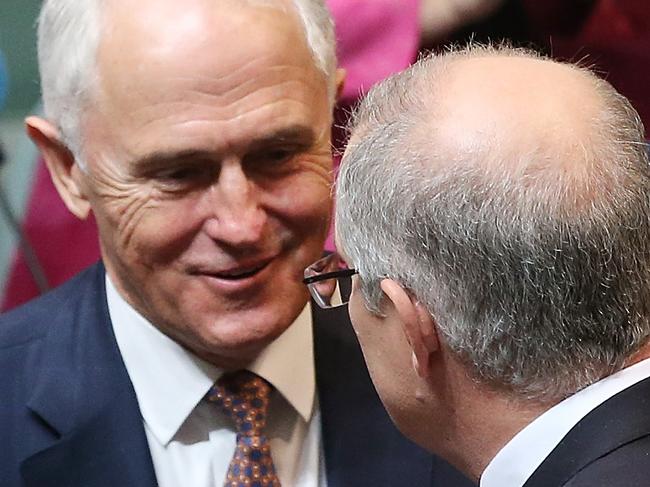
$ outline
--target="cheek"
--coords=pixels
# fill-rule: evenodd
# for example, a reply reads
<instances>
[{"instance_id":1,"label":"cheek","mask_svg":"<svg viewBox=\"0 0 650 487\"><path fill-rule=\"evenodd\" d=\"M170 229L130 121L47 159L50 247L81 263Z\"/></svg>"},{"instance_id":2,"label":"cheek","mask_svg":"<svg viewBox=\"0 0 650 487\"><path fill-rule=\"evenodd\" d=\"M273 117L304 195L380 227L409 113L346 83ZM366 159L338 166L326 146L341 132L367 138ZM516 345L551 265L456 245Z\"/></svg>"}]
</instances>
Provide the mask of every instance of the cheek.
<instances>
[{"instance_id":1,"label":"cheek","mask_svg":"<svg viewBox=\"0 0 650 487\"><path fill-rule=\"evenodd\" d=\"M329 221L332 209L332 178L331 163L327 160L322 160L318 163L314 162L300 169L293 174L275 181L262 191L267 191L272 202L270 206L291 219L303 221L304 223L321 224L325 221ZM313 232L313 227L308 230Z\"/></svg>"},{"instance_id":2,"label":"cheek","mask_svg":"<svg viewBox=\"0 0 650 487\"><path fill-rule=\"evenodd\" d=\"M201 226L201 218L196 209L195 202L190 199L184 199L169 201L142 198L124 199L113 199L109 204L101 204L101 211L96 215L102 241L111 243L111 247L121 248L125 255L134 254L139 260L153 262L168 262L174 259L188 247Z\"/></svg>"},{"instance_id":3,"label":"cheek","mask_svg":"<svg viewBox=\"0 0 650 487\"><path fill-rule=\"evenodd\" d=\"M329 230L332 213L332 204L329 187L319 186L302 186L286 191L279 205L270 209L270 213L274 213L277 218L287 227L296 239L296 241L313 248L307 260L317 260L322 253L325 239ZM311 262L304 262L305 266Z\"/></svg>"},{"instance_id":4,"label":"cheek","mask_svg":"<svg viewBox=\"0 0 650 487\"><path fill-rule=\"evenodd\" d=\"M332 211L332 202L329 187L325 188L305 188L299 192L297 192L287 201L288 205L286 207L294 219L301 221L310 226L310 231L314 231L316 227L322 227L322 230L327 230Z\"/></svg>"}]
</instances>

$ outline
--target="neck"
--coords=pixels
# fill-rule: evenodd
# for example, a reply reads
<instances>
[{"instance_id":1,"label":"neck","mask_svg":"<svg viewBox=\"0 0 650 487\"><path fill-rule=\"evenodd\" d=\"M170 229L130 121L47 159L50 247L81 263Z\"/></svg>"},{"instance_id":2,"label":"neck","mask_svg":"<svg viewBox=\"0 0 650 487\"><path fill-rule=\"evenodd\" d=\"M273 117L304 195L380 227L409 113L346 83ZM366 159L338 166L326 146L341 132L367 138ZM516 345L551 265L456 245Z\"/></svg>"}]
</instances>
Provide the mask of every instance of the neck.
<instances>
[{"instance_id":1,"label":"neck","mask_svg":"<svg viewBox=\"0 0 650 487\"><path fill-rule=\"evenodd\" d=\"M478 384L469 377L461 365L447 369L448 374L441 383L450 384L443 393L441 401L441 431L434 435L429 450L440 455L478 484L482 473L493 458L516 434L553 405L517 400L507 395Z\"/></svg>"},{"instance_id":2,"label":"neck","mask_svg":"<svg viewBox=\"0 0 650 487\"><path fill-rule=\"evenodd\" d=\"M484 470L500 450L520 431L538 417L559 402L559 400L544 402L527 401L477 383L469 377L464 366L448 355L432 368L432 375L428 383L436 385L435 415L439 418L435 431L425 431L431 442L420 442L430 451L444 458L477 484ZM642 347L626 361L625 368L650 357L650 343Z\"/></svg>"}]
</instances>

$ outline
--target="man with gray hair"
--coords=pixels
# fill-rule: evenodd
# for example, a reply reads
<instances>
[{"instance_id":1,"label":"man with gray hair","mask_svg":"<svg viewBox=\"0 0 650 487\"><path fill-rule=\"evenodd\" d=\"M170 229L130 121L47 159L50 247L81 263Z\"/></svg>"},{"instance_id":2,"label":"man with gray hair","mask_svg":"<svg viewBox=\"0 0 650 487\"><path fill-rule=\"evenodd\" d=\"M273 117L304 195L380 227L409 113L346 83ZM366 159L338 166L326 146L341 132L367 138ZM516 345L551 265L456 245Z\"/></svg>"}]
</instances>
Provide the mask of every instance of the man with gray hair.
<instances>
[{"instance_id":1,"label":"man with gray hair","mask_svg":"<svg viewBox=\"0 0 650 487\"><path fill-rule=\"evenodd\" d=\"M244 486L463 485L459 474L401 437L381 407L344 316L310 309L307 289L300 283L304 266L321 255L330 219L332 167L330 137L333 104L342 76L337 70L332 22L322 0L84 0L44 0L39 21L39 58L46 118L30 117L26 122L28 133L40 148L56 186L70 211L82 219L92 214L98 224L102 261L54 292L0 318L0 484L4 486L72 487L125 486Z\"/></svg>"},{"instance_id":2,"label":"man with gray hair","mask_svg":"<svg viewBox=\"0 0 650 487\"><path fill-rule=\"evenodd\" d=\"M373 380L389 413L404 435L447 460L484 487L627 486L648 484L650 477L650 346L650 171L641 122L627 100L586 69L545 59L529 52L503 47L474 46L427 58L374 88L357 112L337 183L336 241L351 268L322 275L311 271L307 280L317 298L328 304L327 278L354 274L349 311Z\"/></svg>"}]
</instances>

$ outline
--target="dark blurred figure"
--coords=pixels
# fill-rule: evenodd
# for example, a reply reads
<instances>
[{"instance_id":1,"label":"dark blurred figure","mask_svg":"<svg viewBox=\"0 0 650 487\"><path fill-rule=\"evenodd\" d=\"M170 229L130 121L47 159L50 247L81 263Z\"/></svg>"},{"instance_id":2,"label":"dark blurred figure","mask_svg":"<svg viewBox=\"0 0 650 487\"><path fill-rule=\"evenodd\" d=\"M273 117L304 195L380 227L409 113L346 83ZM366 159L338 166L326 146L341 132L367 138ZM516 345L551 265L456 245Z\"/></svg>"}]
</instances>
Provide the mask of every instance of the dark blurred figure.
<instances>
[{"instance_id":1,"label":"dark blurred figure","mask_svg":"<svg viewBox=\"0 0 650 487\"><path fill-rule=\"evenodd\" d=\"M650 4L645 0L508 0L494 14L447 37L447 41L462 41L472 37L478 41L509 39L515 44L540 49L557 59L579 61L594 68L598 73L602 75L620 92L630 100L647 127L650 122L650 96L647 91L650 86Z\"/></svg>"}]
</instances>

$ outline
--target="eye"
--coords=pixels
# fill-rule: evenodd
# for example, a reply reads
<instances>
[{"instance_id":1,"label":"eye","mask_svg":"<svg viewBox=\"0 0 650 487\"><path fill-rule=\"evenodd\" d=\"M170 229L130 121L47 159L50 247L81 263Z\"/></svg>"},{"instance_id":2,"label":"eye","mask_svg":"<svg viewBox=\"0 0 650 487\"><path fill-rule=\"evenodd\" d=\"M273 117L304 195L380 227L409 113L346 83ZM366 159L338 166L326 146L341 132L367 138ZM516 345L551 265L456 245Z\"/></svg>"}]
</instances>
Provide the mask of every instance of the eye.
<instances>
[{"instance_id":1,"label":"eye","mask_svg":"<svg viewBox=\"0 0 650 487\"><path fill-rule=\"evenodd\" d=\"M290 158L294 154L293 150L286 148L279 148L270 150L263 154L262 158L269 162L278 163L284 162Z\"/></svg>"},{"instance_id":2,"label":"eye","mask_svg":"<svg viewBox=\"0 0 650 487\"><path fill-rule=\"evenodd\" d=\"M198 177L201 173L200 169L193 167L185 167L183 168L179 168L161 173L160 175L161 179L164 179L172 181L182 181L192 179Z\"/></svg>"},{"instance_id":3,"label":"eye","mask_svg":"<svg viewBox=\"0 0 650 487\"><path fill-rule=\"evenodd\" d=\"M267 147L262 150L249 153L244 159L244 163L248 170L261 175L271 175L275 176L280 175L292 170L293 165L292 162L300 151L295 148L284 146L277 147Z\"/></svg>"},{"instance_id":4,"label":"eye","mask_svg":"<svg viewBox=\"0 0 650 487\"><path fill-rule=\"evenodd\" d=\"M211 182L213 174L213 169L211 165L195 164L187 164L185 165L179 165L160 170L154 175L154 179L158 181L162 188L173 191L187 190L200 187Z\"/></svg>"}]
</instances>

